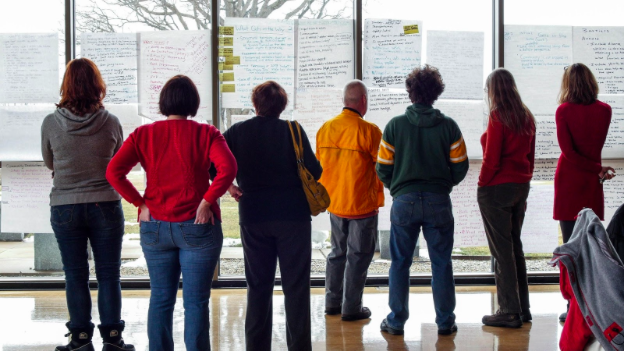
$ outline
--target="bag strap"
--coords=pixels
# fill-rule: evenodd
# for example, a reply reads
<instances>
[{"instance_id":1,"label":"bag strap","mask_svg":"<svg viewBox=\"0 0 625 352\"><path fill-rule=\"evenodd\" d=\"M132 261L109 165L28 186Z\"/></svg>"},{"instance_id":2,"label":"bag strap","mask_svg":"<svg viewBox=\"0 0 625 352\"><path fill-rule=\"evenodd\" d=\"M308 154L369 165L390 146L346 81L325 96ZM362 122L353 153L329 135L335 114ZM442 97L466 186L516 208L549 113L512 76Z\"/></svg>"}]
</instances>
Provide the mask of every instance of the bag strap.
<instances>
[{"instance_id":1,"label":"bag strap","mask_svg":"<svg viewBox=\"0 0 625 352\"><path fill-rule=\"evenodd\" d=\"M292 126L291 121L287 121L287 123L289 127L292 139L296 157L296 160L298 164L302 162L301 158L300 149L300 144L299 146L296 140L294 131ZM298 133L299 131L299 126L297 123ZM300 135L300 141L301 139L301 133Z\"/></svg>"}]
</instances>

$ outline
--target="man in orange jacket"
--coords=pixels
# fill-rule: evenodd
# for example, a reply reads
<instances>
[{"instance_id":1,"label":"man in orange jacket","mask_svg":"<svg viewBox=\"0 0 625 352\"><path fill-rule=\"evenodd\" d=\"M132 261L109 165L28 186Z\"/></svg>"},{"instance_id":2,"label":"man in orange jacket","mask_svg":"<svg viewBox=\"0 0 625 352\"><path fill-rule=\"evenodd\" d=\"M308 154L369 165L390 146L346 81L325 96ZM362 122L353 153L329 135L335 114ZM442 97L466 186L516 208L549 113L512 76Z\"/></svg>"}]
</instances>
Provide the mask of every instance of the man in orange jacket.
<instances>
[{"instance_id":1,"label":"man in orange jacket","mask_svg":"<svg viewBox=\"0 0 625 352\"><path fill-rule=\"evenodd\" d=\"M369 318L371 314L370 310L362 305L362 299L368 268L373 257L377 240L378 208L384 205L383 185L377 176L375 169L382 132L375 124L365 121L363 117L367 111L367 88L361 81L356 80L347 84L344 89L344 107L341 113L324 124L317 133L316 144L316 155L320 162L324 171L319 181L326 187L331 199L330 211L332 251L327 257L326 276L326 315L342 314L342 320L350 321Z\"/></svg>"}]
</instances>

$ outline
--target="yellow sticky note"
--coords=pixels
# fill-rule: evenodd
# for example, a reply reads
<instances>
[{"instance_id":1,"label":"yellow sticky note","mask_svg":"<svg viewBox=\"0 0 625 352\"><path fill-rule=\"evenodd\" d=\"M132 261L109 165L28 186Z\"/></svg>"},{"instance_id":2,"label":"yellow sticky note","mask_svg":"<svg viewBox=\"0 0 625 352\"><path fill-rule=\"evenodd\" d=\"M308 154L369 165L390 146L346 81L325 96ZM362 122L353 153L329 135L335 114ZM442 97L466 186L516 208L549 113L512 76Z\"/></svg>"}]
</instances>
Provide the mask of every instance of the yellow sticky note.
<instances>
[{"instance_id":1,"label":"yellow sticky note","mask_svg":"<svg viewBox=\"0 0 625 352\"><path fill-rule=\"evenodd\" d=\"M234 35L234 27L221 26L223 27L219 27L219 34L222 35Z\"/></svg>"},{"instance_id":2,"label":"yellow sticky note","mask_svg":"<svg viewBox=\"0 0 625 352\"><path fill-rule=\"evenodd\" d=\"M240 56L234 56L230 55L229 57L227 56L225 61L226 65L240 65Z\"/></svg>"},{"instance_id":3,"label":"yellow sticky note","mask_svg":"<svg viewBox=\"0 0 625 352\"><path fill-rule=\"evenodd\" d=\"M219 73L219 82L222 82L223 80L223 73Z\"/></svg>"},{"instance_id":4,"label":"yellow sticky note","mask_svg":"<svg viewBox=\"0 0 625 352\"><path fill-rule=\"evenodd\" d=\"M223 81L227 82L230 81L234 81L234 72L226 72L224 73L223 74Z\"/></svg>"},{"instance_id":5,"label":"yellow sticky note","mask_svg":"<svg viewBox=\"0 0 625 352\"><path fill-rule=\"evenodd\" d=\"M221 84L221 89L222 93L234 93L235 91L235 84Z\"/></svg>"},{"instance_id":6,"label":"yellow sticky note","mask_svg":"<svg viewBox=\"0 0 625 352\"><path fill-rule=\"evenodd\" d=\"M233 70L233 65L229 64L225 64L221 63L223 64L223 68L220 68L220 70Z\"/></svg>"},{"instance_id":7,"label":"yellow sticky note","mask_svg":"<svg viewBox=\"0 0 625 352\"><path fill-rule=\"evenodd\" d=\"M226 57L231 57L233 54L233 48L219 48L219 52L218 50L219 56Z\"/></svg>"},{"instance_id":8,"label":"yellow sticky note","mask_svg":"<svg viewBox=\"0 0 625 352\"><path fill-rule=\"evenodd\" d=\"M224 46L233 46L233 37L220 37L219 40L219 45Z\"/></svg>"},{"instance_id":9,"label":"yellow sticky note","mask_svg":"<svg viewBox=\"0 0 625 352\"><path fill-rule=\"evenodd\" d=\"M219 62L218 65L218 70L220 71L224 70L224 62Z\"/></svg>"},{"instance_id":10,"label":"yellow sticky note","mask_svg":"<svg viewBox=\"0 0 625 352\"><path fill-rule=\"evenodd\" d=\"M416 25L409 25L403 26L405 35L414 34L419 34L419 28L418 24L414 24Z\"/></svg>"}]
</instances>

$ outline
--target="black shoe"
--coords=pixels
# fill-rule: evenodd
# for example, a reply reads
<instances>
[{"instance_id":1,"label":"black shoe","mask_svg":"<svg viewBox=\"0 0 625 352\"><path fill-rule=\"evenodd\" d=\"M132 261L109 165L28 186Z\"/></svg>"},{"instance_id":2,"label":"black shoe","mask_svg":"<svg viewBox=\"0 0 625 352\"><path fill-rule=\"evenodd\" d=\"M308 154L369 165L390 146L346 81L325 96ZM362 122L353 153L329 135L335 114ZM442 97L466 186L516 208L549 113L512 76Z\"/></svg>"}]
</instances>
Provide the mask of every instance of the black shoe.
<instances>
[{"instance_id":1,"label":"black shoe","mask_svg":"<svg viewBox=\"0 0 625 352\"><path fill-rule=\"evenodd\" d=\"M482 322L485 325L490 326L499 327L520 328L523 324L520 314L516 314L504 313L498 310L495 314L491 315L487 315L483 317Z\"/></svg>"},{"instance_id":2,"label":"black shoe","mask_svg":"<svg viewBox=\"0 0 625 352\"><path fill-rule=\"evenodd\" d=\"M338 306L340 307L326 307L325 312L326 315L336 315L341 314L342 310L342 307Z\"/></svg>"},{"instance_id":3,"label":"black shoe","mask_svg":"<svg viewBox=\"0 0 625 352\"><path fill-rule=\"evenodd\" d=\"M458 328L456 324L454 323L450 328L444 329L438 329L438 334L441 335L450 335L456 332L457 332Z\"/></svg>"},{"instance_id":4,"label":"black shoe","mask_svg":"<svg viewBox=\"0 0 625 352\"><path fill-rule=\"evenodd\" d=\"M380 330L384 332L386 332L392 335L402 335L404 334L404 330L402 329L396 329L389 326L386 319L384 319L380 326Z\"/></svg>"},{"instance_id":5,"label":"black shoe","mask_svg":"<svg viewBox=\"0 0 625 352\"><path fill-rule=\"evenodd\" d=\"M564 323L566 320L568 313L568 311L563 313L559 315L559 321Z\"/></svg>"},{"instance_id":6,"label":"black shoe","mask_svg":"<svg viewBox=\"0 0 625 352\"><path fill-rule=\"evenodd\" d=\"M371 314L371 312L368 307L363 307L360 312L352 314L346 314L342 315L341 319L344 321L352 321L366 319L370 318Z\"/></svg>"},{"instance_id":7,"label":"black shoe","mask_svg":"<svg viewBox=\"0 0 625 352\"><path fill-rule=\"evenodd\" d=\"M122 319L119 324L103 325L98 325L98 328L103 339L103 351L135 351L135 347L130 344L125 344L125 343L122 337L122 333L125 327L125 323Z\"/></svg>"},{"instance_id":8,"label":"black shoe","mask_svg":"<svg viewBox=\"0 0 625 352\"><path fill-rule=\"evenodd\" d=\"M67 322L66 326L70 332L64 336L68 337L71 336L70 344L55 347L55 351L94 351L94 347L92 343L93 330L95 326L91 322L89 327L83 328L69 328L71 322Z\"/></svg>"},{"instance_id":9,"label":"black shoe","mask_svg":"<svg viewBox=\"0 0 625 352\"><path fill-rule=\"evenodd\" d=\"M532 316L530 311L528 310L522 312L521 317L522 322L526 323L527 322L531 322L532 320Z\"/></svg>"}]
</instances>

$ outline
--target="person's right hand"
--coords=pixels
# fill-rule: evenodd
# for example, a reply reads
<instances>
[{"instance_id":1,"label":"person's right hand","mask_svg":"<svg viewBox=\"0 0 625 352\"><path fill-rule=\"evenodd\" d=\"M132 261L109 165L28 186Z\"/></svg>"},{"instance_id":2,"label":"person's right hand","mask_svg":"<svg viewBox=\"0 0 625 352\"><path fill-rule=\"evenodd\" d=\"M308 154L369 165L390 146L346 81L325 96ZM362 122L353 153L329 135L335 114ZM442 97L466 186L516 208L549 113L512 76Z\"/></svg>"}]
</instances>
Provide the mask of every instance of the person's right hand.
<instances>
[{"instance_id":1,"label":"person's right hand","mask_svg":"<svg viewBox=\"0 0 625 352\"><path fill-rule=\"evenodd\" d=\"M144 202L139 208L140 211L139 216L139 222L146 221L151 221L150 212L148 208Z\"/></svg>"},{"instance_id":2,"label":"person's right hand","mask_svg":"<svg viewBox=\"0 0 625 352\"><path fill-rule=\"evenodd\" d=\"M229 195L230 194L235 200L235 201L239 202L240 198L243 194L241 189L237 186L233 184L228 188Z\"/></svg>"},{"instance_id":3,"label":"person's right hand","mask_svg":"<svg viewBox=\"0 0 625 352\"><path fill-rule=\"evenodd\" d=\"M609 166L603 166L600 173L599 172L599 177L602 179L609 180L616 176L616 174L615 169ZM612 171L611 173L608 171Z\"/></svg>"}]
</instances>

